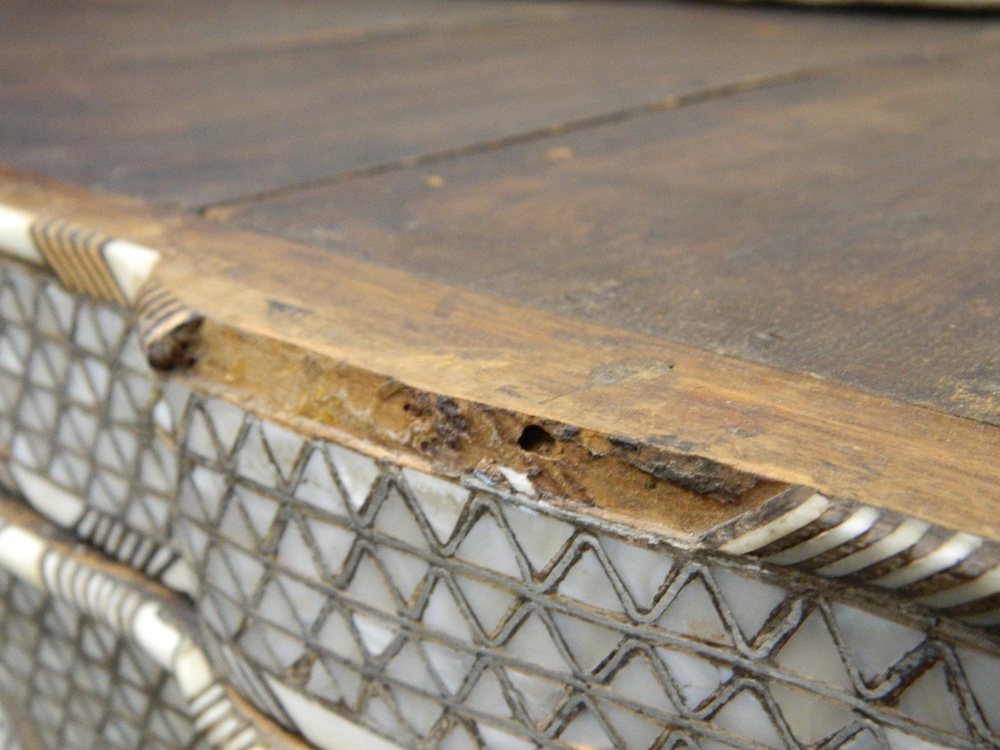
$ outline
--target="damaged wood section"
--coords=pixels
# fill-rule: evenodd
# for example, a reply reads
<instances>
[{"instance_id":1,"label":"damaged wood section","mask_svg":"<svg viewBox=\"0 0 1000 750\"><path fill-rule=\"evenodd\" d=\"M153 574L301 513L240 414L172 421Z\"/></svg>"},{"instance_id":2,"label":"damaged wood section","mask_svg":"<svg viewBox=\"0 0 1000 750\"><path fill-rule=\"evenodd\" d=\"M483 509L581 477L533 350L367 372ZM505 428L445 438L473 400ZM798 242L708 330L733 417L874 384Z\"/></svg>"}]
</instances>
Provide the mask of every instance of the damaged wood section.
<instances>
[{"instance_id":1,"label":"damaged wood section","mask_svg":"<svg viewBox=\"0 0 1000 750\"><path fill-rule=\"evenodd\" d=\"M455 475L481 473L500 483L501 466L526 476L538 492L566 493L599 514L692 539L778 495L786 485L798 485L996 539L1000 536L994 505L1000 498L1000 428L861 393L841 386L613 328L593 325L448 287L299 244L152 209L145 205L5 172L0 175L0 201L32 211L44 207L82 225L159 249L164 255L156 276L183 304L205 315L192 376L224 397L311 432L381 446L388 458Z\"/></svg>"},{"instance_id":2,"label":"damaged wood section","mask_svg":"<svg viewBox=\"0 0 1000 750\"><path fill-rule=\"evenodd\" d=\"M355 447L390 462L544 497L555 503L591 512L616 522L690 542L733 519L753 512L788 488L786 483L772 481L696 456L684 455L656 445L618 437L528 413L430 392L389 377L282 342L240 332L212 321L203 328L196 363L190 373L178 373L190 386L312 434Z\"/></svg>"}]
</instances>

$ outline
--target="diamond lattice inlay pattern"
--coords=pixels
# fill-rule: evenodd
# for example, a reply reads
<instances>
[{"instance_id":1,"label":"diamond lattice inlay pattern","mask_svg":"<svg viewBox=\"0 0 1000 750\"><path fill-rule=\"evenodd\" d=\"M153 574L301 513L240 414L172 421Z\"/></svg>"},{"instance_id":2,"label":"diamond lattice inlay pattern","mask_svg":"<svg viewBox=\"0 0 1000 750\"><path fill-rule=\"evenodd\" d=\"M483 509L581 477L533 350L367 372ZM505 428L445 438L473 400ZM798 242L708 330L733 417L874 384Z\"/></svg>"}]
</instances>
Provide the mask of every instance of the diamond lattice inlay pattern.
<instances>
[{"instance_id":1,"label":"diamond lattice inlay pattern","mask_svg":"<svg viewBox=\"0 0 1000 750\"><path fill-rule=\"evenodd\" d=\"M14 472L4 483L25 492L42 481L52 497L51 484L70 497L83 499L91 509L117 520L155 541L168 539L169 515L176 492L176 455L167 442L158 437L153 412L158 396L158 381L148 365L130 313L114 305L67 293L55 279L5 263L0 272L0 452Z\"/></svg>"},{"instance_id":2,"label":"diamond lattice inlay pattern","mask_svg":"<svg viewBox=\"0 0 1000 750\"><path fill-rule=\"evenodd\" d=\"M179 542L202 577L198 605L218 664L259 707L312 738L323 711L345 715L402 745L417 748L516 750L523 748L829 748L890 750L1000 746L999 648L980 634L894 604L892 613L852 599L834 586L812 591L804 577L762 569L726 556L705 556L485 485L455 481L392 465L327 441L311 440L217 400L187 394L175 383L167 391L181 451Z\"/></svg>"},{"instance_id":3,"label":"diamond lattice inlay pattern","mask_svg":"<svg viewBox=\"0 0 1000 750\"><path fill-rule=\"evenodd\" d=\"M176 682L137 647L119 636L107 625L84 616L76 609L0 570L0 684L23 717L39 747L49 750L172 750L208 747L197 735ZM0 748L14 750L18 745L0 743Z\"/></svg>"},{"instance_id":4,"label":"diamond lattice inlay pattern","mask_svg":"<svg viewBox=\"0 0 1000 750\"><path fill-rule=\"evenodd\" d=\"M23 750L23 747L18 737L14 724L11 722L10 717L0 712L0 750Z\"/></svg>"}]
</instances>

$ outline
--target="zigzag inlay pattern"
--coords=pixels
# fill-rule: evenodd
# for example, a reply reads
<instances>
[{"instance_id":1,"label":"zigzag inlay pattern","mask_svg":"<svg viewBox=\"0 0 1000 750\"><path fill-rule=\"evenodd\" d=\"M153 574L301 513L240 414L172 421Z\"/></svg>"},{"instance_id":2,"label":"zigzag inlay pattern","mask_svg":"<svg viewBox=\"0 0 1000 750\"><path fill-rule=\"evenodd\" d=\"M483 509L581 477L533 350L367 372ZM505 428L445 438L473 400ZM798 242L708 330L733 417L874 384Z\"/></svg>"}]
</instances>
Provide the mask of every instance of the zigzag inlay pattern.
<instances>
[{"instance_id":1,"label":"zigzag inlay pattern","mask_svg":"<svg viewBox=\"0 0 1000 750\"><path fill-rule=\"evenodd\" d=\"M199 749L207 747L189 720L185 701L174 680L139 649L121 637L108 625L0 570L0 680L6 694L23 707L24 718L32 728L31 746L63 750L93 750L97 748L157 750ZM5 750L14 750L15 745L0 745Z\"/></svg>"},{"instance_id":2,"label":"zigzag inlay pattern","mask_svg":"<svg viewBox=\"0 0 1000 750\"><path fill-rule=\"evenodd\" d=\"M130 313L122 308L68 294L51 278L12 266L0 268L0 457L41 476L105 514L130 526L160 544L169 544L169 514L176 492L176 454L161 434L170 424L158 424L154 414L160 387L147 362ZM17 491L15 480L7 478L6 485Z\"/></svg>"},{"instance_id":3,"label":"zigzag inlay pattern","mask_svg":"<svg viewBox=\"0 0 1000 750\"><path fill-rule=\"evenodd\" d=\"M687 552L661 539L633 537L588 518L475 483L461 483L382 463L335 444L313 441L214 399L174 397L172 420L182 426L179 542L202 577L198 608L212 637L232 646L218 662L263 710L277 701L257 674L284 682L408 747L423 748L725 748L909 748L921 741L938 748L1000 747L1000 703L989 674L1000 667L1000 648L912 609L889 615L828 592L802 590L800 581L748 570L737 558ZM835 529L860 511L842 508L824 523Z\"/></svg>"}]
</instances>

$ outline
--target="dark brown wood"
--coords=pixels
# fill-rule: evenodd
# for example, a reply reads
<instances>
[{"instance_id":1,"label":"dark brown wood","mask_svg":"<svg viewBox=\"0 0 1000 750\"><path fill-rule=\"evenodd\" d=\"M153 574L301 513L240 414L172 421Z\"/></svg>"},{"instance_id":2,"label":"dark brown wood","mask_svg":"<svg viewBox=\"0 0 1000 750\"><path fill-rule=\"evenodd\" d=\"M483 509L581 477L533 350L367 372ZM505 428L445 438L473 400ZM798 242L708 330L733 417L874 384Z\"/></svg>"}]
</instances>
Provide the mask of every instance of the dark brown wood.
<instances>
[{"instance_id":1,"label":"dark brown wood","mask_svg":"<svg viewBox=\"0 0 1000 750\"><path fill-rule=\"evenodd\" d=\"M438 27L416 27L395 34L351 35L372 21L344 19L345 10L317 12L322 32L314 33L308 20L286 20L275 35L265 31L267 22L253 20L259 6L248 2L196 13L193 22L175 21L171 4L118 5L99 13L94 3L74 4L69 11L47 3L0 26L4 84L0 89L0 161L89 186L192 206L224 201L411 159L490 143L666 102L677 96L699 96L876 58L919 55L943 45L971 45L997 32L997 24L972 18L944 20L919 16L806 12L784 9L681 3L567 3L556 5L482 1L463 13L440 1L427 12L447 15ZM365 3L368 17L379 17L379 4ZM99 20L75 25L80 16Z\"/></svg>"},{"instance_id":2,"label":"dark brown wood","mask_svg":"<svg viewBox=\"0 0 1000 750\"><path fill-rule=\"evenodd\" d=\"M5 42L0 54L7 72L95 68L118 63L157 60L164 63L187 57L212 55L241 49L268 49L302 46L487 23L550 18L563 13L561 2L497 3L474 0L371 0L348 2L321 0L297 0L293 4L266 0L221 0L209 3L192 0L146 0L139 2L108 0L83 0L79 2L16 2L9 0L0 5L0 28Z\"/></svg>"},{"instance_id":3,"label":"dark brown wood","mask_svg":"<svg viewBox=\"0 0 1000 750\"><path fill-rule=\"evenodd\" d=\"M685 342L733 356L818 376L876 393L1000 425L1000 46L913 63L877 66L721 99L500 151L358 180L227 211L225 216L243 225L315 243L431 279L606 325Z\"/></svg>"}]
</instances>

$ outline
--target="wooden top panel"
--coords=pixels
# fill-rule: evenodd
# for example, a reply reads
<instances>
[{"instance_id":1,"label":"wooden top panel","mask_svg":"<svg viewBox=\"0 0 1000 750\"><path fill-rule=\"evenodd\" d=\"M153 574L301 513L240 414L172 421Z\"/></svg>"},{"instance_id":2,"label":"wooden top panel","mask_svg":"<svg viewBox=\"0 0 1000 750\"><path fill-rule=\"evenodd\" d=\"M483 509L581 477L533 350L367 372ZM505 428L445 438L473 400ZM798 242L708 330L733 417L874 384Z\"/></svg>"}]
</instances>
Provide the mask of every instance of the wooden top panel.
<instances>
[{"instance_id":1,"label":"wooden top panel","mask_svg":"<svg viewBox=\"0 0 1000 750\"><path fill-rule=\"evenodd\" d=\"M248 226L328 246L377 263L570 316L691 344L790 370L811 373L869 391L1000 425L1000 46L924 61L886 66L871 66L654 114L538 142L308 191L226 212L227 217Z\"/></svg>"},{"instance_id":2,"label":"wooden top panel","mask_svg":"<svg viewBox=\"0 0 1000 750\"><path fill-rule=\"evenodd\" d=\"M16 69L37 73L40 67L50 70L100 67L115 62L154 60L165 62L183 57L204 56L240 49L260 50L316 44L485 23L547 18L561 13L561 3L497 3L474 0L367 0L363 2L331 2L327 0L297 0L292 4L261 0L219 0L209 3L198 0L149 0L137 3L126 0L87 0L69 3L16 2L9 0L0 5L0 28L5 42L0 54L9 72Z\"/></svg>"},{"instance_id":3,"label":"wooden top panel","mask_svg":"<svg viewBox=\"0 0 1000 750\"><path fill-rule=\"evenodd\" d=\"M660 3L430 3L426 23L439 19L430 29L415 24L413 3L366 3L357 11L315 10L315 22L293 14L270 33L265 20L254 21L261 6L248 1L196 12L192 23L175 21L190 4L114 5L108 12L86 3L70 11L46 4L0 25L4 83L0 92L0 162L85 185L190 206L226 201L420 157L474 147L594 118L609 117L667 100L871 58L918 54L941 45L974 43L977 37L998 33L996 24L970 19L943 20L919 16L805 12L783 9ZM395 34L338 34L337 29L365 29L395 8L407 20Z\"/></svg>"}]
</instances>

